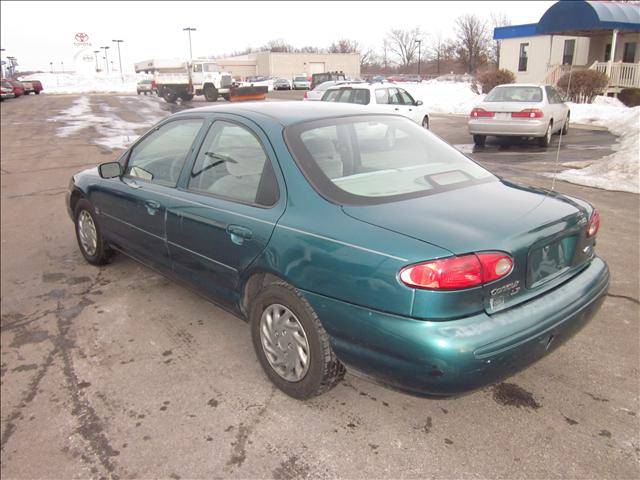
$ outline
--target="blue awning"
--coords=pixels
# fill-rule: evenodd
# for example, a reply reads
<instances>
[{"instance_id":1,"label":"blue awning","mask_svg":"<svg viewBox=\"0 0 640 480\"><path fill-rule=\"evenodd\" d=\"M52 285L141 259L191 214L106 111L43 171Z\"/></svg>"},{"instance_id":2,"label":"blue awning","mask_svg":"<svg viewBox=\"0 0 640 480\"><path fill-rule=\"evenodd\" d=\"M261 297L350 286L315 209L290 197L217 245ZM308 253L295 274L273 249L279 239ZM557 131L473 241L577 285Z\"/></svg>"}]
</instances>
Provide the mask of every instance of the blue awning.
<instances>
[{"instance_id":1,"label":"blue awning","mask_svg":"<svg viewBox=\"0 0 640 480\"><path fill-rule=\"evenodd\" d=\"M574 0L561 0L548 9L537 24L530 24L495 28L493 39L502 39L554 34L575 35L594 33L598 31L617 29L623 31L631 31L640 32L640 6L626 3Z\"/></svg>"}]
</instances>

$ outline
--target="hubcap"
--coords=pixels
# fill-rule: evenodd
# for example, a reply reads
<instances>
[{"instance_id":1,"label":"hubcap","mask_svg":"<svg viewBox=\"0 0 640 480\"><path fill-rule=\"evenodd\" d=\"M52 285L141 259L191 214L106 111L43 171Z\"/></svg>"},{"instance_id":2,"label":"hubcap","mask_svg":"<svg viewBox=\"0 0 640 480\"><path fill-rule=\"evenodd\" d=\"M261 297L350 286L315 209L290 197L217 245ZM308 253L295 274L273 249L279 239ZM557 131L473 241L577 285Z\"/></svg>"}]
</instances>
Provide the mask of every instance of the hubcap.
<instances>
[{"instance_id":1,"label":"hubcap","mask_svg":"<svg viewBox=\"0 0 640 480\"><path fill-rule=\"evenodd\" d=\"M296 316L286 307L280 304L272 304L263 311L260 322L260 337L264 353L270 365L279 376L290 382L297 382L303 379L309 368L309 347L305 331Z\"/></svg>"},{"instance_id":2,"label":"hubcap","mask_svg":"<svg viewBox=\"0 0 640 480\"><path fill-rule=\"evenodd\" d=\"M97 232L92 217L86 210L82 210L79 215L78 218L77 226L80 242L83 249L87 255L92 256L96 253L97 245Z\"/></svg>"}]
</instances>

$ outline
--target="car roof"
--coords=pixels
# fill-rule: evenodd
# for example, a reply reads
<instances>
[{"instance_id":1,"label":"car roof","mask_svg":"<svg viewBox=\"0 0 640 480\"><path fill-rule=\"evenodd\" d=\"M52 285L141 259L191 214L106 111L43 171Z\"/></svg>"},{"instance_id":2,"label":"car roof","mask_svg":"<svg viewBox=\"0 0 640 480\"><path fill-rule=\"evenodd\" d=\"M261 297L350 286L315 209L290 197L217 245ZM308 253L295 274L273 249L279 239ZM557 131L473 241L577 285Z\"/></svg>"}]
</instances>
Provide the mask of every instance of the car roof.
<instances>
[{"instance_id":1,"label":"car roof","mask_svg":"<svg viewBox=\"0 0 640 480\"><path fill-rule=\"evenodd\" d=\"M398 88L403 86L388 82L378 83L354 82L348 82L346 83L340 84L329 88L328 90L333 90L347 87L365 89L388 88Z\"/></svg>"},{"instance_id":2,"label":"car roof","mask_svg":"<svg viewBox=\"0 0 640 480\"><path fill-rule=\"evenodd\" d=\"M529 83L512 83L508 84L504 84L498 85L494 88L503 87L515 87L513 86L520 87L545 87L545 85L543 84Z\"/></svg>"},{"instance_id":3,"label":"car roof","mask_svg":"<svg viewBox=\"0 0 640 480\"><path fill-rule=\"evenodd\" d=\"M256 115L267 117L283 126L291 125L299 122L362 114L371 114L371 109L360 105L335 102L310 102L288 101L276 102L258 101L256 102L228 103L185 110L174 114L177 116L195 113L223 113L239 115L251 119L255 119Z\"/></svg>"}]
</instances>

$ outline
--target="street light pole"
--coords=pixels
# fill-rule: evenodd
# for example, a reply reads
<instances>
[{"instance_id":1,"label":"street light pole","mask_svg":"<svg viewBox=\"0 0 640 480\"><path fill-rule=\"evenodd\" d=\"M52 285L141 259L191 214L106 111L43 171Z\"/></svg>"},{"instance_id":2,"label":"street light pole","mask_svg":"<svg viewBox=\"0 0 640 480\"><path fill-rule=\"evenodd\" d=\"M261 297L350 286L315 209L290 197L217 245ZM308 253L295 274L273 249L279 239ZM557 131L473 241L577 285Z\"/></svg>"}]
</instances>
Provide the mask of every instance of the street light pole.
<instances>
[{"instance_id":1,"label":"street light pole","mask_svg":"<svg viewBox=\"0 0 640 480\"><path fill-rule=\"evenodd\" d=\"M188 31L189 39L190 60L191 62L193 58L192 52L191 33L192 31L196 31L196 28L191 27L190 27L183 28L183 31Z\"/></svg>"},{"instance_id":2,"label":"street light pole","mask_svg":"<svg viewBox=\"0 0 640 480\"><path fill-rule=\"evenodd\" d=\"M104 47L99 47L104 50L104 55L106 72L107 74L109 73L108 56L107 50L111 47L108 46L102 46Z\"/></svg>"},{"instance_id":3,"label":"street light pole","mask_svg":"<svg viewBox=\"0 0 640 480\"><path fill-rule=\"evenodd\" d=\"M420 76L421 58L421 46L422 40L416 40L416 41L418 44L419 53L418 56L418 76Z\"/></svg>"},{"instance_id":4,"label":"street light pole","mask_svg":"<svg viewBox=\"0 0 640 480\"><path fill-rule=\"evenodd\" d=\"M61 73L65 74L63 73L65 73L64 70L64 63L65 62L61 61Z\"/></svg>"},{"instance_id":5,"label":"street light pole","mask_svg":"<svg viewBox=\"0 0 640 480\"><path fill-rule=\"evenodd\" d=\"M50 62L51 73L53 74L54 73L53 68L53 62Z\"/></svg>"},{"instance_id":6,"label":"street light pole","mask_svg":"<svg viewBox=\"0 0 640 480\"><path fill-rule=\"evenodd\" d=\"M4 64L2 63L0 63L0 77L3 78L4 78ZM4 52L5 50L4 48L0 48L0 52ZM0 57L0 62L2 62L1 58L1 54Z\"/></svg>"},{"instance_id":7,"label":"street light pole","mask_svg":"<svg viewBox=\"0 0 640 480\"><path fill-rule=\"evenodd\" d=\"M124 83L124 78L122 70L121 58L120 47L120 43L124 42L121 40L116 39L111 41L117 43L118 50L119 68L120 70L122 83Z\"/></svg>"},{"instance_id":8,"label":"street light pole","mask_svg":"<svg viewBox=\"0 0 640 480\"><path fill-rule=\"evenodd\" d=\"M98 55L96 55L100 53L100 50L95 50L97 51L93 51L95 59L96 64L95 67L97 73L99 71L98 60Z\"/></svg>"}]
</instances>

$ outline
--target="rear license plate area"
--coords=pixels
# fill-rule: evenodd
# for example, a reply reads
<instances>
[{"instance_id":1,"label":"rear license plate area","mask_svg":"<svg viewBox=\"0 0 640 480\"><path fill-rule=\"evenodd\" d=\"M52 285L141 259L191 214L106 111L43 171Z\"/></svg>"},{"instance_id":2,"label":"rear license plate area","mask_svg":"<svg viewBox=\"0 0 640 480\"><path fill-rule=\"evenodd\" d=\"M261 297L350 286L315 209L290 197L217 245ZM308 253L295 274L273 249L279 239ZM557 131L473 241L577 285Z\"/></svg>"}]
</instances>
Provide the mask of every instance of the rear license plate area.
<instances>
[{"instance_id":1,"label":"rear license plate area","mask_svg":"<svg viewBox=\"0 0 640 480\"><path fill-rule=\"evenodd\" d=\"M577 239L577 236L573 235L558 239L550 242L541 246L534 247L530 250L528 258L527 275L527 279L526 284L528 288L534 288L560 275L571 267L573 261Z\"/></svg>"},{"instance_id":2,"label":"rear license plate area","mask_svg":"<svg viewBox=\"0 0 640 480\"><path fill-rule=\"evenodd\" d=\"M511 114L509 113L502 112L498 112L495 114L495 118L498 120L507 120L511 118Z\"/></svg>"}]
</instances>

